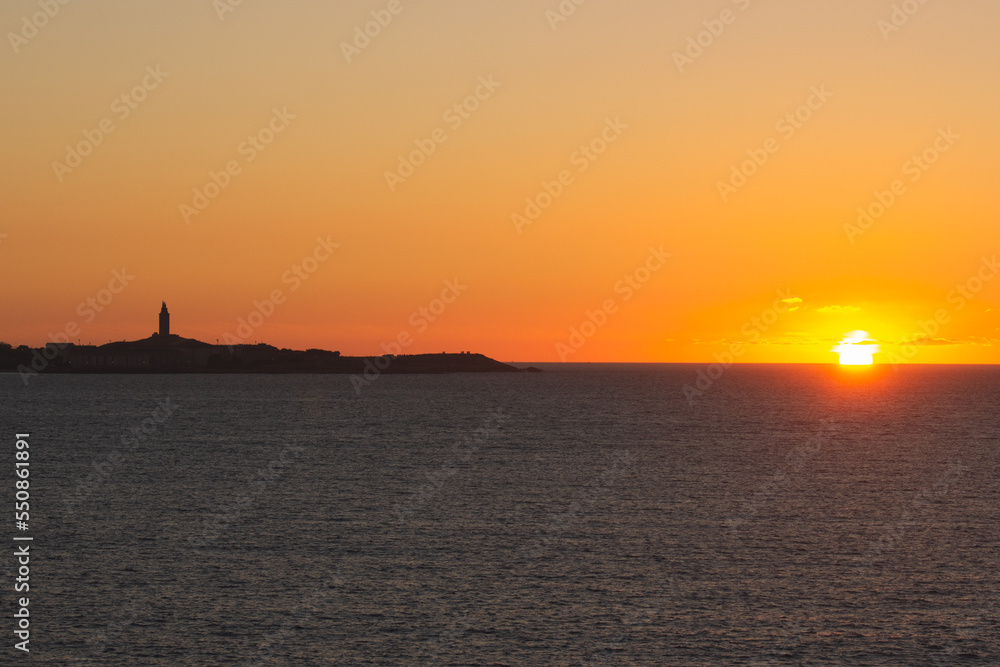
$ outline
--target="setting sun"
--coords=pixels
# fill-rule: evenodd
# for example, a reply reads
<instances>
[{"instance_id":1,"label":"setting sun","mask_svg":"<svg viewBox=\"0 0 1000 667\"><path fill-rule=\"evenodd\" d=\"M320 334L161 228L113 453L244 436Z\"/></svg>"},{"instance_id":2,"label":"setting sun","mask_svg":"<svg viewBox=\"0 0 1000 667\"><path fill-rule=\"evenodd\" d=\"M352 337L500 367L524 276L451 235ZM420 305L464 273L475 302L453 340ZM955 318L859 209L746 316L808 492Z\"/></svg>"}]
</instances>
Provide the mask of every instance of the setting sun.
<instances>
[{"instance_id":1,"label":"setting sun","mask_svg":"<svg viewBox=\"0 0 1000 667\"><path fill-rule=\"evenodd\" d=\"M869 335L866 331L857 330L845 334L844 339L831 350L839 354L839 365L874 365L874 355L880 351L880 347Z\"/></svg>"}]
</instances>

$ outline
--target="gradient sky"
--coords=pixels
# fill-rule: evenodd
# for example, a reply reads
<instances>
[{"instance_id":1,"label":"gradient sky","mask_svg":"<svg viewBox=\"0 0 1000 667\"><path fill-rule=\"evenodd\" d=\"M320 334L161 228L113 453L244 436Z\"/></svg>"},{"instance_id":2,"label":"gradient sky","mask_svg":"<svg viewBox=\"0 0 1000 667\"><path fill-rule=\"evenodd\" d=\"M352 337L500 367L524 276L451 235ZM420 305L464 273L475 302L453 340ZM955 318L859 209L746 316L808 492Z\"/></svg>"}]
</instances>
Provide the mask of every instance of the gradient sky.
<instances>
[{"instance_id":1,"label":"gradient sky","mask_svg":"<svg viewBox=\"0 0 1000 667\"><path fill-rule=\"evenodd\" d=\"M552 28L559 0L403 0L389 24L348 62L341 45L391 2L247 1L219 15L224 0L70 1L28 39L13 39L40 9L38 1L8 0L0 7L3 145L0 179L0 341L39 345L74 322L84 343L147 337L155 328L161 299L171 307L174 333L209 341L222 338L277 289L285 301L246 338L285 347L338 349L347 354L372 354L405 331L415 340L404 352L475 350L505 361L709 361L742 340L738 362L833 362L831 348L847 331L864 330L881 343L883 362L936 314L944 321L904 359L919 363L1000 363L1000 279L985 261L1000 254L998 186L1000 143L1000 5L993 0L930 1L890 33L893 1L587 1ZM385 175L439 127L447 138L411 176L391 190ZM241 170L204 210L186 221L180 208L233 160ZM724 202L718 184L771 140L778 149ZM535 221L518 227L512 218L565 170L568 184ZM53 166L106 119L115 127L69 174ZM319 237L340 245L297 289L286 273L314 252ZM489 78L500 84L457 128L443 115ZM846 229L897 180L905 190L862 234ZM277 108L295 116L251 162L244 141L269 125ZM84 307L123 269L136 277L97 314ZM815 88L831 93L792 134L777 123L809 100ZM671 256L637 291L618 281L644 267L653 247ZM910 161L951 131L946 151L916 179ZM456 278L465 289L431 321L419 314ZM680 71L675 56L707 29L722 32ZM145 80L153 85L124 119L120 101ZM577 152L603 133L616 138L592 161ZM573 336L610 299L612 312ZM157 84L146 68L169 74ZM783 313L768 314L781 293ZM731 25L712 24L727 9Z\"/></svg>"}]
</instances>

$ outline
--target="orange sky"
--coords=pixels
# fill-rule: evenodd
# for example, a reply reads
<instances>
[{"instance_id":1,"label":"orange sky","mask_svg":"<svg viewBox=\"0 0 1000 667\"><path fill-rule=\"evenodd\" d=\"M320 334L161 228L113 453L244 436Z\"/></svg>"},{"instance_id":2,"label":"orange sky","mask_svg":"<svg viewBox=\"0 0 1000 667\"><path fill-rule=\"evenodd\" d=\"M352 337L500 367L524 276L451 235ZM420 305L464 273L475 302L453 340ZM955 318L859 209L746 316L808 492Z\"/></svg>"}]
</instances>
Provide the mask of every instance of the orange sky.
<instances>
[{"instance_id":1,"label":"orange sky","mask_svg":"<svg viewBox=\"0 0 1000 667\"><path fill-rule=\"evenodd\" d=\"M272 2L213 0L51 2L8 0L1 7L4 158L0 164L0 314L0 341L38 345L73 322L83 343L146 337L154 330L161 299L171 307L174 333L210 341L231 334L260 307L247 339L295 348L320 347L367 355L407 332L414 342L404 352L476 350L505 361L706 361L743 341L739 362L833 362L832 348L848 331L865 330L881 344L883 363L925 324L933 339L905 359L920 363L999 363L1000 280L996 280L1000 88L1000 4L978 0L914 3L915 14L893 16L893 2L761 0L586 2L562 17L558 0ZM885 211L858 227L859 208L878 212ZM419 150L412 171L400 159ZM278 290L281 302L272 310L265 302ZM127 285L111 281L124 269Z\"/></svg>"}]
</instances>

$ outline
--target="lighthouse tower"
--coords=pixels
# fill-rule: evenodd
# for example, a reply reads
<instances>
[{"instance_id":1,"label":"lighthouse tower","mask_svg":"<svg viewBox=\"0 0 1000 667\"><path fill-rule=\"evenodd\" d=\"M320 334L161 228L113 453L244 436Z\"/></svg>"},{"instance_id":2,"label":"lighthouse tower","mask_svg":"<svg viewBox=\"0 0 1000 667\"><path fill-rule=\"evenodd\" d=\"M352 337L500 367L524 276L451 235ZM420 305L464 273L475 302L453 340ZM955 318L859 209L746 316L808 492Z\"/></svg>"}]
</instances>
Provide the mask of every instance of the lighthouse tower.
<instances>
[{"instance_id":1,"label":"lighthouse tower","mask_svg":"<svg viewBox=\"0 0 1000 667\"><path fill-rule=\"evenodd\" d=\"M162 304L161 310L159 314L159 335L165 337L170 335L170 317L165 301Z\"/></svg>"}]
</instances>

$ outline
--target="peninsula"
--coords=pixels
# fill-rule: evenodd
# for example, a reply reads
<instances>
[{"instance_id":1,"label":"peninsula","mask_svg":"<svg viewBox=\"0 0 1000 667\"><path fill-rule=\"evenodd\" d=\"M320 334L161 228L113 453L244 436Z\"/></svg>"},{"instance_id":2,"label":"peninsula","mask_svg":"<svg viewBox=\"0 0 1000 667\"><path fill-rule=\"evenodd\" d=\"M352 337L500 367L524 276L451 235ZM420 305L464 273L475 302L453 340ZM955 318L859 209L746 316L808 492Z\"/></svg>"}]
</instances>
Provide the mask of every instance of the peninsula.
<instances>
[{"instance_id":1,"label":"peninsula","mask_svg":"<svg viewBox=\"0 0 1000 667\"><path fill-rule=\"evenodd\" d=\"M164 301L159 314L159 331L142 340L113 342L102 345L81 345L68 342L52 342L41 348L0 344L0 372L41 373L141 373L328 374L397 374L484 373L538 371L534 368L522 369L472 352L356 357L342 356L340 352L317 349L300 350L282 349L266 344L212 344L170 333L170 314Z\"/></svg>"}]
</instances>

